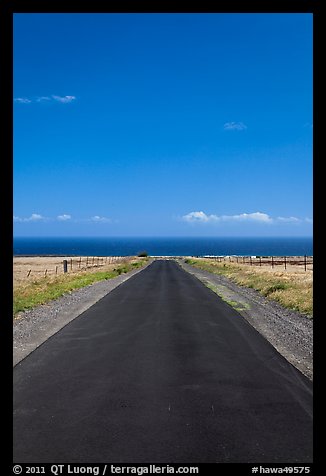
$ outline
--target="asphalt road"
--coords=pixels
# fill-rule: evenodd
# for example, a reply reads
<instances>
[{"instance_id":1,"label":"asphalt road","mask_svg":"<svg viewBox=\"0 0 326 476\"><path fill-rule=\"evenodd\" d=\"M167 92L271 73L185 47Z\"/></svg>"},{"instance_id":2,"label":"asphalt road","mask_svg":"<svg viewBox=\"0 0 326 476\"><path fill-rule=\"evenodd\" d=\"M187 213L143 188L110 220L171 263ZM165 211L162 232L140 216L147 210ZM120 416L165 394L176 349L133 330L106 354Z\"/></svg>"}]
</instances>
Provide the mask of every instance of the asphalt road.
<instances>
[{"instance_id":1,"label":"asphalt road","mask_svg":"<svg viewBox=\"0 0 326 476\"><path fill-rule=\"evenodd\" d=\"M254 329L234 310L193 276L182 270L174 261L157 261L107 295L52 337L17 365L14 370L14 463L93 463L226 463L249 462L312 463L312 383L290 364Z\"/></svg>"}]
</instances>

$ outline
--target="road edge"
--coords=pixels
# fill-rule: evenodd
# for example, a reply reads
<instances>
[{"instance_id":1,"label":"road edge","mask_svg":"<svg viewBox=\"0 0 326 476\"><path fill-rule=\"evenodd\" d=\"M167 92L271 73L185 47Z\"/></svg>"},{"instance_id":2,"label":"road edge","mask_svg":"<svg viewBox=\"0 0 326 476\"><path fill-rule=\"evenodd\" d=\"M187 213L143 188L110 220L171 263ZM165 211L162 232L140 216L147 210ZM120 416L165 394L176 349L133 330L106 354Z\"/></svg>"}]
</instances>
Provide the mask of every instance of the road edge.
<instances>
[{"instance_id":1,"label":"road edge","mask_svg":"<svg viewBox=\"0 0 326 476\"><path fill-rule=\"evenodd\" d=\"M313 320L308 318L297 312L286 309L279 304L266 299L256 291L236 284L224 276L211 273L192 266L186 263L182 260L176 260L183 270L191 274L216 293L219 297L230 305L276 349L282 356L302 373L312 381L313 379Z\"/></svg>"},{"instance_id":2,"label":"road edge","mask_svg":"<svg viewBox=\"0 0 326 476\"><path fill-rule=\"evenodd\" d=\"M47 340L116 288L132 277L145 269L152 264L153 260L150 260L143 268L136 269L106 281L99 281L83 288L78 289L64 295L59 298L27 311L22 312L19 319L15 319L13 325L13 368L18 364ZM40 323L35 322L32 317L36 312L43 317ZM87 295L85 298L85 290L87 290Z\"/></svg>"}]
</instances>

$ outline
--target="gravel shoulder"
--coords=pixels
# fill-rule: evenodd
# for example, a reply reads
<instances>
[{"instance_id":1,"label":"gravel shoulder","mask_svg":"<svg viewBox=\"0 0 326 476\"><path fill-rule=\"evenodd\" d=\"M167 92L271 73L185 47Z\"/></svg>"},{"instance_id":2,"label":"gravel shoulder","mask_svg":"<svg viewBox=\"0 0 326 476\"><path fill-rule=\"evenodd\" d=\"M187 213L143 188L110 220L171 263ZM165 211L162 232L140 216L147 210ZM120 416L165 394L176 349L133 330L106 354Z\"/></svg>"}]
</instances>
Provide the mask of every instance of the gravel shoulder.
<instances>
[{"instance_id":1,"label":"gravel shoulder","mask_svg":"<svg viewBox=\"0 0 326 476\"><path fill-rule=\"evenodd\" d=\"M80 289L76 290L48 303L27 311L22 312L14 319L13 326L13 366L16 365L49 338L69 323L118 286L133 276L146 268L152 263L150 261L146 266L129 272L112 279L98 282Z\"/></svg>"},{"instance_id":2,"label":"gravel shoulder","mask_svg":"<svg viewBox=\"0 0 326 476\"><path fill-rule=\"evenodd\" d=\"M311 380L313 380L313 320L302 314L285 308L276 302L266 299L255 290L237 285L224 276L214 274L187 264L182 260L177 260L184 270L194 275L234 308L260 333L271 343L278 352L282 355L295 367Z\"/></svg>"}]
</instances>

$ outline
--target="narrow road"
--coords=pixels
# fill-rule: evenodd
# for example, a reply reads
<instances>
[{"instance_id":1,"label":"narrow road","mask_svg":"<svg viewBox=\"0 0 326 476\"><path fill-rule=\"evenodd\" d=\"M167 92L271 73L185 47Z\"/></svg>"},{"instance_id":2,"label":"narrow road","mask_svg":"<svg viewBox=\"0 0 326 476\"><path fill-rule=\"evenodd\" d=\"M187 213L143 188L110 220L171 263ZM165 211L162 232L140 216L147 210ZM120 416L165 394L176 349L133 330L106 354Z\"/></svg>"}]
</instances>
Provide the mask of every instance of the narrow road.
<instances>
[{"instance_id":1,"label":"narrow road","mask_svg":"<svg viewBox=\"0 0 326 476\"><path fill-rule=\"evenodd\" d=\"M14 368L14 463L21 463L111 463L212 463L261 462L312 463L312 383L291 365L254 329L234 310L193 276L182 270L175 262L160 259L107 295L43 344Z\"/></svg>"}]
</instances>

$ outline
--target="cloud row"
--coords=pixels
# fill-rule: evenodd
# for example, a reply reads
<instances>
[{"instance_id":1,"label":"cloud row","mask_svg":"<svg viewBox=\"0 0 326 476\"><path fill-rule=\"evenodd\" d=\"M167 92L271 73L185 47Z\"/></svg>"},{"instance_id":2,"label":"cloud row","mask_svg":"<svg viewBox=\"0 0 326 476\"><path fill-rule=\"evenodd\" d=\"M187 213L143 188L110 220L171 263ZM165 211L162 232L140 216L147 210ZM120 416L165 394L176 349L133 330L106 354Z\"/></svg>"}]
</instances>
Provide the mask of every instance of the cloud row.
<instances>
[{"instance_id":1,"label":"cloud row","mask_svg":"<svg viewBox=\"0 0 326 476\"><path fill-rule=\"evenodd\" d=\"M14 98L14 102L16 102L22 104L29 104L33 102L38 102L38 103L42 102L46 102L55 101L61 103L70 103L76 100L76 98L77 97L68 95L64 96L52 95L50 96L43 96L37 97L34 99L32 99L24 97L18 97Z\"/></svg>"},{"instance_id":2,"label":"cloud row","mask_svg":"<svg viewBox=\"0 0 326 476\"><path fill-rule=\"evenodd\" d=\"M89 218L83 219L73 219L70 214L65 214L59 215L55 218L46 217L36 213L32 213L30 217L24 217L14 216L13 218L14 222L20 223L33 222L47 222L52 221L67 222L71 221L76 222L80 222L107 223L111 223L112 221L110 218L102 216L96 215Z\"/></svg>"},{"instance_id":3,"label":"cloud row","mask_svg":"<svg viewBox=\"0 0 326 476\"><path fill-rule=\"evenodd\" d=\"M194 211L180 217L182 221L193 224L236 223L250 223L273 224L278 224L283 223L294 224L307 223L312 224L313 220L310 218L300 218L292 216L288 217L274 217L262 212L244 213L232 215L223 215L207 214L202 211ZM53 218L43 216L37 213L33 213L28 217L13 216L14 222L20 223L35 222L50 222L52 221L67 222L71 221L75 223L112 223L112 219L108 217L96 215L89 218L81 219L73 219L70 214L65 213Z\"/></svg>"},{"instance_id":4,"label":"cloud row","mask_svg":"<svg viewBox=\"0 0 326 476\"><path fill-rule=\"evenodd\" d=\"M212 214L208 215L202 211L194 211L182 216L181 220L190 223L210 223L233 222L246 222L267 224L284 223L300 223L304 222L308 223L312 223L312 219L308 218L303 219L291 216L292 217L272 217L265 213L260 212L248 213L244 213L233 215L223 215L219 216Z\"/></svg>"}]
</instances>

